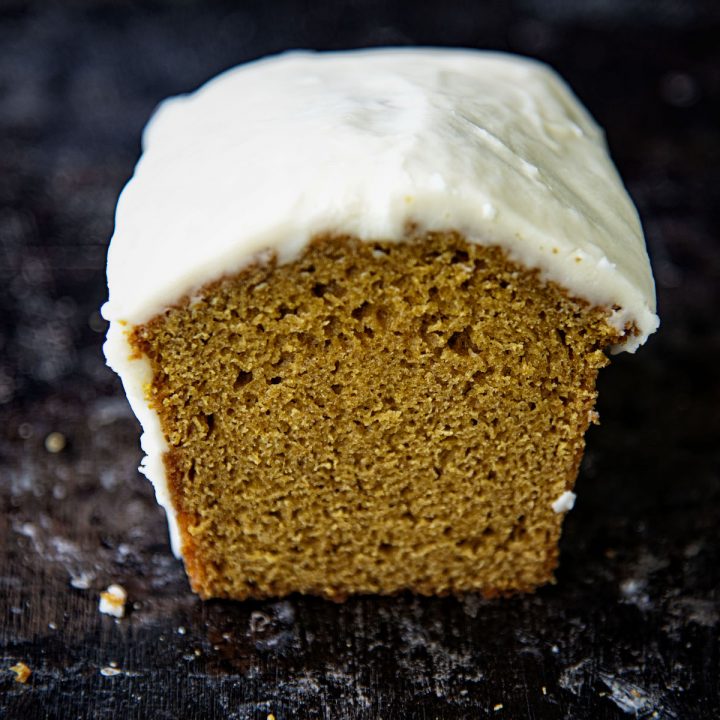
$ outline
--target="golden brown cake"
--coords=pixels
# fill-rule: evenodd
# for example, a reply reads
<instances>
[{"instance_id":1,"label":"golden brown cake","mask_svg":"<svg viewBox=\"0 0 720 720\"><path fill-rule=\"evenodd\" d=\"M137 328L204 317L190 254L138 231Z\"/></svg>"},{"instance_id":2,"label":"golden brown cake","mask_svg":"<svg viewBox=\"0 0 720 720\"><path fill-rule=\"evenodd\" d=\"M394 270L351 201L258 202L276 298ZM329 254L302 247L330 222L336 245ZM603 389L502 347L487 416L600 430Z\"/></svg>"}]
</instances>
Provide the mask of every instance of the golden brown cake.
<instances>
[{"instance_id":1,"label":"golden brown cake","mask_svg":"<svg viewBox=\"0 0 720 720\"><path fill-rule=\"evenodd\" d=\"M638 218L611 164L599 130L559 78L541 64L509 56L470 51L389 50L331 54L290 54L235 69L189 97L165 103L146 131L144 155L120 202L108 263L110 299L102 311L111 322L106 351L143 426L144 467L168 512L174 548L183 557L193 589L204 597L246 598L308 593L339 600L353 593L391 593L406 589L423 594L476 591L491 595L531 590L552 579L563 516L574 501L573 489L589 424L595 420L595 380L610 350L634 350L657 327L652 280Z\"/></svg>"}]
</instances>

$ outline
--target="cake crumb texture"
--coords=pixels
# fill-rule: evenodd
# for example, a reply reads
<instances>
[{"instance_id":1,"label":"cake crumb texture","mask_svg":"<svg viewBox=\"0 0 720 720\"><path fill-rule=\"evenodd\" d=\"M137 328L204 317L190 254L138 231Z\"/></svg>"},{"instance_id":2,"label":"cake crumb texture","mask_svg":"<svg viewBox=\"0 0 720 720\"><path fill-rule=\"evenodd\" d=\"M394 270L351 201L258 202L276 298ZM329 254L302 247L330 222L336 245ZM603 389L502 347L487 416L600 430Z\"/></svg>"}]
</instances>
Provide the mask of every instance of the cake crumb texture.
<instances>
[{"instance_id":1,"label":"cake crumb texture","mask_svg":"<svg viewBox=\"0 0 720 720\"><path fill-rule=\"evenodd\" d=\"M163 461L182 536L182 551L193 589L204 597L266 597L298 592L340 599L354 593L392 593L407 589L426 595L478 591L491 595L528 591L552 579L563 515L552 510L556 499L573 488L594 406L596 374L608 362L604 349L622 338L608 323L610 309L593 307L509 260L501 249L468 242L456 232L409 233L404 242L369 242L342 235L317 236L295 262L257 264L217 282L130 332L130 346L150 359L154 378L147 392L170 447Z\"/></svg>"}]
</instances>

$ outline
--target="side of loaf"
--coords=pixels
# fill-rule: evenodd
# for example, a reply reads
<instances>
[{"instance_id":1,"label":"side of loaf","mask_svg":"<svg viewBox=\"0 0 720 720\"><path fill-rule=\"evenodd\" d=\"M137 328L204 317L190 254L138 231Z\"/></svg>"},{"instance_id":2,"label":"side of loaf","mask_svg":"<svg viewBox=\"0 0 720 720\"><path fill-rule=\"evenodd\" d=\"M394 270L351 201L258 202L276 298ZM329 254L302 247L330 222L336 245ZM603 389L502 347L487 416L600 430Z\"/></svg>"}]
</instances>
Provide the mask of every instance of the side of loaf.
<instances>
[{"instance_id":1,"label":"side of loaf","mask_svg":"<svg viewBox=\"0 0 720 720\"><path fill-rule=\"evenodd\" d=\"M610 350L634 350L657 328L652 280L639 224L592 120L552 72L537 63L491 53L425 50L283 56L235 70L187 99L171 101L146 131L146 151L120 202L109 258L108 361L118 371L143 429L144 468L168 513L174 549L183 557L193 589L204 597L257 598L302 592L338 600L355 593L452 593L479 591L490 596L530 590L552 580L564 512L570 508L588 426L595 420L596 377ZM227 113L219 135L211 132L221 108Z\"/></svg>"}]
</instances>

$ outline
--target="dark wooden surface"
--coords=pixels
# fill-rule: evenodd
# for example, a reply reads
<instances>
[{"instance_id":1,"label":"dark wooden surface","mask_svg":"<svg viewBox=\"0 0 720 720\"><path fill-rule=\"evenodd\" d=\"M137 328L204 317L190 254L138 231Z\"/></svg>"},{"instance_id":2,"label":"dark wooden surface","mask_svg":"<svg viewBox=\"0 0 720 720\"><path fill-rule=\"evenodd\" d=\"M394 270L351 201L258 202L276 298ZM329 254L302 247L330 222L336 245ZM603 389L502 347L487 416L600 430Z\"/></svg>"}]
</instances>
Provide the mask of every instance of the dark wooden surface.
<instances>
[{"instance_id":1,"label":"dark wooden surface","mask_svg":"<svg viewBox=\"0 0 720 720\"><path fill-rule=\"evenodd\" d=\"M3 3L0 10L0 717L15 718L311 718L715 718L720 714L719 694L720 352L720 16L714 3L528 0L514 4L498 3L392 4L380 2L203 4ZM192 88L221 69L271 51L300 46L327 48L406 43L437 43L509 49L546 59L561 71L607 130L610 147L643 217L656 273L663 328L636 356L620 356L601 378L601 427L593 429L578 485L579 501L567 520L557 584L529 596L505 600L360 597L338 605L300 596L274 602L200 602L189 590L182 568L169 552L165 524L147 483L138 473L138 426L100 352L104 326L96 311L104 297L104 257L117 195L137 159L140 129L161 97ZM120 622L98 613L98 593L113 581L128 589L130 614ZM21 660L33 670L27 685L19 684L8 668ZM45 442L53 431L67 439L61 452L49 452ZM122 672L107 677L101 669L114 666Z\"/></svg>"}]
</instances>

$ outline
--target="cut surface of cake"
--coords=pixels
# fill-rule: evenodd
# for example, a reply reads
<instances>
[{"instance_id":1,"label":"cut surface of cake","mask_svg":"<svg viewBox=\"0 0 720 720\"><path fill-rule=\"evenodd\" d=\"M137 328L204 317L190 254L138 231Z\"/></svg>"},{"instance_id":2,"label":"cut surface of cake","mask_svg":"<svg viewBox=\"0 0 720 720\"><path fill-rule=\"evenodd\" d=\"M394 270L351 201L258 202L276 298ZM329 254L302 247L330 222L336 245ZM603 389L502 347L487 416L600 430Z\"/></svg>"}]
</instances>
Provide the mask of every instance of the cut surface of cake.
<instances>
[{"instance_id":1,"label":"cut surface of cake","mask_svg":"<svg viewBox=\"0 0 720 720\"><path fill-rule=\"evenodd\" d=\"M587 428L595 419L596 375L608 361L607 351L634 351L657 327L653 282L638 216L609 158L601 131L558 76L543 64L512 56L468 50L388 49L339 53L289 53L230 70L191 95L164 102L145 131L143 156L120 198L108 259L109 300L102 310L110 325L105 350L143 427L144 470L168 514L173 548L183 558L193 589L204 597L260 598L299 592L340 599L354 593L507 593L531 590L553 579L563 516L570 509Z\"/></svg>"}]
</instances>

